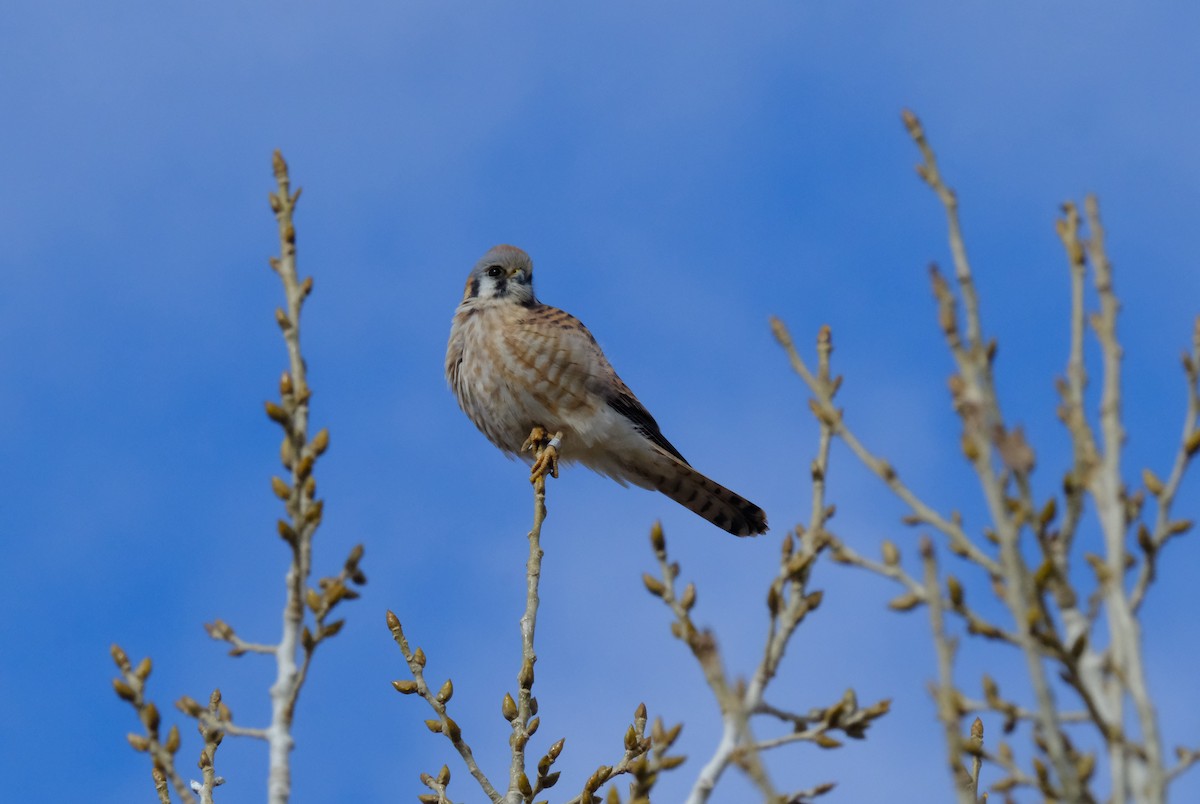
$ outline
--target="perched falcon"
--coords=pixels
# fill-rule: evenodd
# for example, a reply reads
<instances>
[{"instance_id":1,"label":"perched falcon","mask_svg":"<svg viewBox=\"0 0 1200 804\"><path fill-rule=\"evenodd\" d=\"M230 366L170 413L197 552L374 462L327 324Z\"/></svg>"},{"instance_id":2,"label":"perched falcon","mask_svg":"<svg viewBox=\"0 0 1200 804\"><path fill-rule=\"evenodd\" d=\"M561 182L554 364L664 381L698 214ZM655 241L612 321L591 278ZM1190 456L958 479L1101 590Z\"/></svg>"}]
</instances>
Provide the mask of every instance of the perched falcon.
<instances>
[{"instance_id":1,"label":"perched falcon","mask_svg":"<svg viewBox=\"0 0 1200 804\"><path fill-rule=\"evenodd\" d=\"M580 321L562 310L540 303L533 293L531 258L523 251L510 245L498 245L487 252L470 273L463 298L454 315L446 357L446 376L463 411L490 441L510 456L519 454L534 426L562 434L559 456L563 462L578 462L619 482L657 490L721 528L737 536L761 534L768 530L764 510L694 470L661 432L656 421L614 371L593 336Z\"/></svg>"}]
</instances>

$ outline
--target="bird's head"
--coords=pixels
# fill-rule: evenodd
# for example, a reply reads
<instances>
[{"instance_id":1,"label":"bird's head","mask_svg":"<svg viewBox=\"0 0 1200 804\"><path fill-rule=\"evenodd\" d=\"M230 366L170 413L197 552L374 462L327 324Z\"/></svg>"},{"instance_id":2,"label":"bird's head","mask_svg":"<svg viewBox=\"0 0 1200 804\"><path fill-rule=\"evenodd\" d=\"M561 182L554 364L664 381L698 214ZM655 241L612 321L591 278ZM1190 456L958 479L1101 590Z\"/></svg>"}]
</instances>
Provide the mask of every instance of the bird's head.
<instances>
[{"instance_id":1,"label":"bird's head","mask_svg":"<svg viewBox=\"0 0 1200 804\"><path fill-rule=\"evenodd\" d=\"M532 262L528 254L519 248L509 245L498 245L490 249L476 264L469 275L464 294L464 302L470 299L504 301L524 305L535 304L532 280Z\"/></svg>"}]
</instances>

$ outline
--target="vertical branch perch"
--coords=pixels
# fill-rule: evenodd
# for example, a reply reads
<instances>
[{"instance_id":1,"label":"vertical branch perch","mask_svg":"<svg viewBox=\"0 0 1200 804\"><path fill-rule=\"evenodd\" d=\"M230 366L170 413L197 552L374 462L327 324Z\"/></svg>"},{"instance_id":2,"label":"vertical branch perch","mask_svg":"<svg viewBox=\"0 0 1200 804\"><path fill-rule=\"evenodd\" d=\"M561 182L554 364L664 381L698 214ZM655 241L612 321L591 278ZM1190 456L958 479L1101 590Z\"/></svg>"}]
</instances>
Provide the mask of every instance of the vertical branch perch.
<instances>
[{"instance_id":1,"label":"vertical branch perch","mask_svg":"<svg viewBox=\"0 0 1200 804\"><path fill-rule=\"evenodd\" d=\"M532 720L536 714L536 701L532 694L537 657L534 642L539 603L539 589L543 551L540 545L541 528L547 514L545 501L547 472L557 473L552 467L557 444L562 434L557 434L552 441L546 439L544 431L536 427L528 442L535 452L535 470L531 477L534 493L534 513L532 527L528 535L529 553L526 565L526 605L520 620L522 646L522 658L518 677L518 693L516 703L516 716L512 719L511 758L508 800L518 802L533 792L525 767L525 747L539 724L539 720ZM536 471L542 464L549 464L546 471Z\"/></svg>"},{"instance_id":2,"label":"vertical branch perch","mask_svg":"<svg viewBox=\"0 0 1200 804\"><path fill-rule=\"evenodd\" d=\"M271 804L284 804L290 796L289 754L293 746L291 731L296 703L317 645L340 632L344 620L325 621L338 603L359 596L348 584L363 585L367 580L358 566L364 551L360 544L352 549L339 575L320 579L320 592L306 585L312 573L312 541L323 517L323 501L316 498L315 463L329 445L329 431L322 429L310 441L308 431L310 390L300 344L301 308L313 289L312 277L299 278L296 261L296 239L293 215L301 190L291 191L287 165L277 150L272 160L278 189L268 197L277 219L281 253L269 263L283 283L286 307L276 310L276 319L285 339L290 367L280 378L280 404L266 402L267 415L282 426L281 462L290 473L290 482L277 477L272 479L273 490L284 502L288 520L278 520L278 532L291 548L293 558L285 579L286 596L280 641L266 650L276 657L277 677L271 688L272 714L270 726L263 731L269 746L268 798ZM218 623L209 633L232 643L235 652L258 649L240 642L226 624ZM313 630L304 624L306 605L315 618ZM303 656L297 663L297 647Z\"/></svg>"},{"instance_id":3,"label":"vertical branch perch","mask_svg":"<svg viewBox=\"0 0 1200 804\"><path fill-rule=\"evenodd\" d=\"M270 265L284 283L285 306L274 313L286 344L290 368L279 378L280 402L265 402L266 415L284 430L280 458L291 479L271 478L272 491L284 502L287 518L277 521L277 532L290 547L291 561L285 577L285 600L281 637L276 644L245 641L222 619L204 625L209 637L229 644L231 657L248 653L275 656L277 676L270 690L272 716L268 728L249 728L234 724L229 710L215 691L207 708L185 695L176 702L177 708L197 721L206 746L199 762L205 781L191 783L202 804L212 802L213 788L223 781L212 768L216 749L226 734L265 740L269 747L268 799L271 804L286 804L290 796L289 754L293 746L291 731L296 703L317 645L340 632L344 620L328 621L329 614L343 601L359 597L350 585L364 585L367 579L359 567L363 545L354 546L338 575L319 579L320 592L306 586L312 571L312 539L322 520L323 501L316 499L315 463L329 445L328 431L323 429L309 441L308 428L310 390L300 346L299 325L302 307L313 286L311 277L301 280L297 271L293 213L301 191L291 192L287 166L278 150L273 153L273 167L277 188L268 198L276 217L280 241L280 256L270 258ZM140 693L151 666L148 658L134 670L122 650L114 645L113 657L125 677L114 682L117 694L134 705L149 730L147 736L130 735L134 748L153 755L155 788L161 802L169 802L172 785L184 804L195 801L170 762L179 745L178 729L173 727L165 744L157 738L158 714L152 703L144 701ZM306 605L313 615L313 628L304 624Z\"/></svg>"},{"instance_id":4,"label":"vertical branch perch","mask_svg":"<svg viewBox=\"0 0 1200 804\"><path fill-rule=\"evenodd\" d=\"M277 150L272 161L278 189L269 196L278 224L281 254L269 262L284 285L286 309L277 311L277 317L287 346L290 369L281 379L285 436L281 451L285 467L291 470L292 480L287 506L290 522L280 521L279 531L292 548L293 560L285 579L286 598L280 640L275 650L277 678L271 689L272 715L267 734L269 749L268 799L273 804L284 804L290 796L289 755L294 743L290 732L300 677L296 654L304 618L304 592L311 565L311 540L320 516L319 504L303 491L312 469L312 459L297 459L306 446L310 395L306 375L306 367L300 349L300 318L302 306L312 287L311 277L300 282L296 262L296 241L293 213L301 191L291 192L287 164ZM276 412L268 402L268 415Z\"/></svg>"}]
</instances>

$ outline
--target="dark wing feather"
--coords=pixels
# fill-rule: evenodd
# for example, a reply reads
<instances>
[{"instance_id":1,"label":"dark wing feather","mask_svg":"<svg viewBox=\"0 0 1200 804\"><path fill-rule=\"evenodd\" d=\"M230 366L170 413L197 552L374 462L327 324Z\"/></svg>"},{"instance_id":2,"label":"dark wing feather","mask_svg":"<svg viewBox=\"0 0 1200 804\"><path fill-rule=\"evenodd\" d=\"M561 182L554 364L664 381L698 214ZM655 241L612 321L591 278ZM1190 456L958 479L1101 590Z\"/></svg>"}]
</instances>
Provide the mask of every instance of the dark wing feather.
<instances>
[{"instance_id":1,"label":"dark wing feather","mask_svg":"<svg viewBox=\"0 0 1200 804\"><path fill-rule=\"evenodd\" d=\"M657 423L653 417L628 389L623 387L621 391L607 400L609 406L631 421L637 430L642 434L685 464L688 463L676 448L663 436Z\"/></svg>"}]
</instances>

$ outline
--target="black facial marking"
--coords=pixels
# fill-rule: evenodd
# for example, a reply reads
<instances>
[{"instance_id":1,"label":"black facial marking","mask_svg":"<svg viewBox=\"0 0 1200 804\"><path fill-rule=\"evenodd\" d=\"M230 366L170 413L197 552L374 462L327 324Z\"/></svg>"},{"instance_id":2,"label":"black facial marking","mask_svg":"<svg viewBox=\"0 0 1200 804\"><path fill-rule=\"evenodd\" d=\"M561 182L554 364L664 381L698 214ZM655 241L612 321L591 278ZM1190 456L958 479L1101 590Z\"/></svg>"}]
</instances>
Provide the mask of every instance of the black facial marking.
<instances>
[{"instance_id":1,"label":"black facial marking","mask_svg":"<svg viewBox=\"0 0 1200 804\"><path fill-rule=\"evenodd\" d=\"M501 278L496 281L496 291L495 296L500 297L506 295L507 289L507 279ZM489 270L489 275L491 275L490 268Z\"/></svg>"},{"instance_id":2,"label":"black facial marking","mask_svg":"<svg viewBox=\"0 0 1200 804\"><path fill-rule=\"evenodd\" d=\"M471 281L470 288L469 297L473 298L477 297L479 292L480 286L480 278L475 278Z\"/></svg>"}]
</instances>

